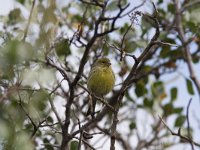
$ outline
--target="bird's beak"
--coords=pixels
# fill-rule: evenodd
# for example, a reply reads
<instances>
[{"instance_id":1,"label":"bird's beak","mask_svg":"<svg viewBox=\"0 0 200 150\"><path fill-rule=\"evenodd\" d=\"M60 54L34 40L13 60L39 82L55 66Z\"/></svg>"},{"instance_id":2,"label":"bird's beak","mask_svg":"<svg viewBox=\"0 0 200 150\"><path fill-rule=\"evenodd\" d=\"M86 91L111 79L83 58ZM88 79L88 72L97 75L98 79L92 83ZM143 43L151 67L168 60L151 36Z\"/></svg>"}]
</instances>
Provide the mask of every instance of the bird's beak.
<instances>
[{"instance_id":1,"label":"bird's beak","mask_svg":"<svg viewBox=\"0 0 200 150\"><path fill-rule=\"evenodd\" d=\"M109 63L107 63L108 66L112 66L111 65L110 61Z\"/></svg>"}]
</instances>

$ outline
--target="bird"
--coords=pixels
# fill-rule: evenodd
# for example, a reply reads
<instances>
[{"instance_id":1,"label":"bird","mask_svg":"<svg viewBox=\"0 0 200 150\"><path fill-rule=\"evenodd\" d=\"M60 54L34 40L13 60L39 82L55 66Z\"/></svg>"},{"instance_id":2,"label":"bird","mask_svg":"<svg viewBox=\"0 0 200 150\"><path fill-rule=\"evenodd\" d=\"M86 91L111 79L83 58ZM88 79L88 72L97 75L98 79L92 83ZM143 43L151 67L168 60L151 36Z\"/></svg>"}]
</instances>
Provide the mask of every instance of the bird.
<instances>
[{"instance_id":1,"label":"bird","mask_svg":"<svg viewBox=\"0 0 200 150\"><path fill-rule=\"evenodd\" d=\"M97 59L94 64L93 64L89 73L88 79L87 82L87 87L91 95L92 99L92 100L90 104L86 115L88 116L89 114L94 118L96 102L98 98L98 97L103 98L103 96L107 94L113 89L115 82L115 77L114 73L112 69L110 60L107 58L99 58L101 59Z\"/></svg>"}]
</instances>

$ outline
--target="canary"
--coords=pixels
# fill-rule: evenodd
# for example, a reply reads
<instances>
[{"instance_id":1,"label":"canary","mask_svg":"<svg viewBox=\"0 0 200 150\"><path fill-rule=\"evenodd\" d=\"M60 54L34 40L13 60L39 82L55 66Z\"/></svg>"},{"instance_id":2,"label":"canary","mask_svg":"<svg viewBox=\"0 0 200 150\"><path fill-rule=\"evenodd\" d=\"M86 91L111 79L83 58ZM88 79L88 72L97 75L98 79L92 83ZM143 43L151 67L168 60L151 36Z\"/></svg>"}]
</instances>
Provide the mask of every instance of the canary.
<instances>
[{"instance_id":1,"label":"canary","mask_svg":"<svg viewBox=\"0 0 200 150\"><path fill-rule=\"evenodd\" d=\"M97 97L101 97L101 98L105 95L109 93L113 88L115 83L115 76L111 67L111 64L109 59L107 58L101 58L97 60L96 61L93 65L89 74L89 76L87 82L87 87L92 96L92 103L89 107L87 114L87 115L91 114L92 118L94 116L95 112L95 107L97 99Z\"/></svg>"}]
</instances>

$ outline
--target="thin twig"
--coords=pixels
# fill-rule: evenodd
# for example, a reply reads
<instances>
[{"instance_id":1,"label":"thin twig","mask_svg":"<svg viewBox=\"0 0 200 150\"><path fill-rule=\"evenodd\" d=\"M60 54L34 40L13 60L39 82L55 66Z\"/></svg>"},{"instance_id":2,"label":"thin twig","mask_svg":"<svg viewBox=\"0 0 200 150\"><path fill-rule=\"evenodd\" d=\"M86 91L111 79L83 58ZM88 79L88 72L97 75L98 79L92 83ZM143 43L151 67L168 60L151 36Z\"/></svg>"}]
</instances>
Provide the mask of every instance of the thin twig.
<instances>
[{"instance_id":1,"label":"thin twig","mask_svg":"<svg viewBox=\"0 0 200 150\"><path fill-rule=\"evenodd\" d=\"M22 101L19 91L17 91L18 93L19 100L19 104L25 114L31 122L31 123L33 126L33 133L31 134L31 138L33 138L33 137L36 133L38 128L36 124L35 124L33 120L29 115L24 108L22 104Z\"/></svg>"},{"instance_id":2,"label":"thin twig","mask_svg":"<svg viewBox=\"0 0 200 150\"><path fill-rule=\"evenodd\" d=\"M94 98L98 98L96 99L98 100L108 107L108 108L114 112L115 112L115 109L110 105L109 104L109 103L105 101L105 100L100 97L93 95L96 97Z\"/></svg>"},{"instance_id":3,"label":"thin twig","mask_svg":"<svg viewBox=\"0 0 200 150\"><path fill-rule=\"evenodd\" d=\"M34 7L35 5L35 1L37 0L33 0L32 3L30 14L29 16L27 25L25 29L24 34L23 40L24 42L26 38L28 33L29 28L31 21L32 16Z\"/></svg>"},{"instance_id":4,"label":"thin twig","mask_svg":"<svg viewBox=\"0 0 200 150\"><path fill-rule=\"evenodd\" d=\"M186 141L192 143L197 146L200 147L200 144L194 141L188 137L186 136L181 135L180 128L178 132L179 133L176 133L170 129L163 119L159 116L158 115L159 118L166 127L168 130L168 132L169 130L172 135L180 137L181 139Z\"/></svg>"},{"instance_id":5,"label":"thin twig","mask_svg":"<svg viewBox=\"0 0 200 150\"><path fill-rule=\"evenodd\" d=\"M44 143L40 145L42 145L46 146L44 145L54 147L58 149L59 149L60 146L58 145L53 144L49 143Z\"/></svg>"},{"instance_id":6,"label":"thin twig","mask_svg":"<svg viewBox=\"0 0 200 150\"><path fill-rule=\"evenodd\" d=\"M145 4L146 0L144 0L142 3L137 6L136 6L121 16L119 17L122 18L129 14L137 9L141 7Z\"/></svg>"},{"instance_id":7,"label":"thin twig","mask_svg":"<svg viewBox=\"0 0 200 150\"><path fill-rule=\"evenodd\" d=\"M57 112L53 102L51 99L52 98L49 98L49 102L51 106L52 110L54 113L60 125L61 126L62 126L62 122L60 116L58 114L58 112Z\"/></svg>"},{"instance_id":8,"label":"thin twig","mask_svg":"<svg viewBox=\"0 0 200 150\"><path fill-rule=\"evenodd\" d=\"M124 51L123 47L125 39L125 38L127 34L131 28L133 23L130 24L130 25L123 36L121 41L122 41L120 45L121 56L120 57L120 61L122 61L124 56Z\"/></svg>"},{"instance_id":9,"label":"thin twig","mask_svg":"<svg viewBox=\"0 0 200 150\"><path fill-rule=\"evenodd\" d=\"M179 47L179 45L174 44L166 42L160 41L155 41L154 44L160 45L171 46L175 47Z\"/></svg>"},{"instance_id":10,"label":"thin twig","mask_svg":"<svg viewBox=\"0 0 200 150\"><path fill-rule=\"evenodd\" d=\"M91 2L83 0L79 0L83 3L89 5L98 6L102 8L103 6L104 8L104 4L102 3L97 2L99 1Z\"/></svg>"},{"instance_id":11,"label":"thin twig","mask_svg":"<svg viewBox=\"0 0 200 150\"><path fill-rule=\"evenodd\" d=\"M196 6L200 5L200 0L195 0L197 1L192 1L185 5L185 7L184 5L180 11L182 13L187 10L192 8L193 7L198 7Z\"/></svg>"},{"instance_id":12,"label":"thin twig","mask_svg":"<svg viewBox=\"0 0 200 150\"><path fill-rule=\"evenodd\" d=\"M186 114L187 118L187 127L188 137L191 138L192 141L192 137L190 133L190 128L189 115L189 108L192 101L192 97L189 101L188 105L187 106L187 110ZM192 142L190 142L192 150L194 150L194 147Z\"/></svg>"},{"instance_id":13,"label":"thin twig","mask_svg":"<svg viewBox=\"0 0 200 150\"><path fill-rule=\"evenodd\" d=\"M88 146L91 150L96 150L93 146L89 144L86 140L82 139L82 142ZM73 137L78 140L80 139L77 137Z\"/></svg>"}]
</instances>

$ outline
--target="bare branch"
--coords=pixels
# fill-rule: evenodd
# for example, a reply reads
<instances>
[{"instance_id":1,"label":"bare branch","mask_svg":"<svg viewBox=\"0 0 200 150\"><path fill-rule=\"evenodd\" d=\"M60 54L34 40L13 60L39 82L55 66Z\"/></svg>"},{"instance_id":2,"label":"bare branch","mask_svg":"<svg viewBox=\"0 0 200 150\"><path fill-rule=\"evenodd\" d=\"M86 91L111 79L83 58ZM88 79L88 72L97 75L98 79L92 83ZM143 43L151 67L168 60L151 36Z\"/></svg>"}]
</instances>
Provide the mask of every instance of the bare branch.
<instances>
[{"instance_id":1,"label":"bare branch","mask_svg":"<svg viewBox=\"0 0 200 150\"><path fill-rule=\"evenodd\" d=\"M192 1L187 4L181 8L180 12L182 13L187 10L192 8L193 7L198 7L196 6L200 5L200 0L195 0L197 1Z\"/></svg>"},{"instance_id":2,"label":"bare branch","mask_svg":"<svg viewBox=\"0 0 200 150\"><path fill-rule=\"evenodd\" d=\"M192 137L190 133L190 127L189 114L189 108L192 101L192 97L189 101L188 105L187 106L187 110L186 114L187 118L187 128L188 136L192 141ZM190 142L192 150L194 150L194 147L192 142Z\"/></svg>"},{"instance_id":3,"label":"bare branch","mask_svg":"<svg viewBox=\"0 0 200 150\"><path fill-rule=\"evenodd\" d=\"M171 134L179 137L183 140L184 140L197 146L200 147L200 144L196 142L193 141L193 140L186 136L181 135L180 128L178 132L179 133L176 133L170 129L163 119L159 116L158 116L164 125L165 125L168 130L168 132L169 130Z\"/></svg>"},{"instance_id":4,"label":"bare branch","mask_svg":"<svg viewBox=\"0 0 200 150\"><path fill-rule=\"evenodd\" d=\"M103 6L104 8L104 4L97 1L91 2L83 0L79 0L83 3L89 5L98 6L102 8Z\"/></svg>"},{"instance_id":5,"label":"bare branch","mask_svg":"<svg viewBox=\"0 0 200 150\"><path fill-rule=\"evenodd\" d=\"M197 78L193 67L192 58L187 40L187 39L184 32L183 26L181 22L182 18L182 14L181 9L179 6L179 0L174 0L174 4L176 9L175 8L176 12L176 23L178 34L179 32L180 39L182 43L185 55L186 55L186 59L188 68L190 75L190 76L194 83L198 91L199 97L200 95L200 82Z\"/></svg>"},{"instance_id":6,"label":"bare branch","mask_svg":"<svg viewBox=\"0 0 200 150\"><path fill-rule=\"evenodd\" d=\"M35 5L35 1L37 0L33 0L32 3L30 14L29 16L27 25L25 29L24 34L23 40L24 42L26 38L28 33L29 28L31 21L32 16L34 7Z\"/></svg>"},{"instance_id":7,"label":"bare branch","mask_svg":"<svg viewBox=\"0 0 200 150\"><path fill-rule=\"evenodd\" d=\"M51 106L52 110L54 113L60 125L61 126L62 126L62 122L60 116L58 114L58 112L57 112L53 102L52 102L51 98L49 98L49 102Z\"/></svg>"}]
</instances>

